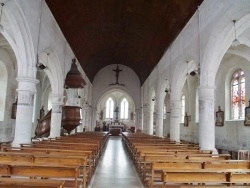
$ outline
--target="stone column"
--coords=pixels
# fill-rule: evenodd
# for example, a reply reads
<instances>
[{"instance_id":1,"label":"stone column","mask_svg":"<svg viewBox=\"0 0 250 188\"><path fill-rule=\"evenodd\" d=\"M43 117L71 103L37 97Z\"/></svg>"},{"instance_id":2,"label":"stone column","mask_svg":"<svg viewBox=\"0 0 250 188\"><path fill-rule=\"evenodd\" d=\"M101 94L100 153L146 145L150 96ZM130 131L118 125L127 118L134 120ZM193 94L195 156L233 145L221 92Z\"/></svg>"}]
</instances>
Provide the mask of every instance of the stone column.
<instances>
[{"instance_id":1,"label":"stone column","mask_svg":"<svg viewBox=\"0 0 250 188\"><path fill-rule=\"evenodd\" d=\"M85 105L83 102L82 111L82 125L81 128L83 129L76 132L83 132L84 129L85 131L85 124L86 126L85 122L86 116L85 108L86 110ZM79 127L79 129L80 129L80 128Z\"/></svg>"},{"instance_id":2,"label":"stone column","mask_svg":"<svg viewBox=\"0 0 250 188\"><path fill-rule=\"evenodd\" d=\"M88 131L92 131L93 130L91 124L91 118L92 110L91 106L87 105L86 108L86 117L85 122L86 130Z\"/></svg>"},{"instance_id":3,"label":"stone column","mask_svg":"<svg viewBox=\"0 0 250 188\"><path fill-rule=\"evenodd\" d=\"M164 102L162 100L158 99L156 101L156 115L157 113L156 118L156 136L162 137L163 135L163 108Z\"/></svg>"},{"instance_id":4,"label":"stone column","mask_svg":"<svg viewBox=\"0 0 250 188\"><path fill-rule=\"evenodd\" d=\"M18 85L18 90L17 88L18 96L18 100L16 116L16 122L14 138L12 145L13 147L17 147L21 146L18 144L23 143L31 143L32 127L33 108L34 104L34 95L36 92L36 85L39 81L35 79L31 78L23 78L19 77L18 79L17 77Z\"/></svg>"},{"instance_id":5,"label":"stone column","mask_svg":"<svg viewBox=\"0 0 250 188\"><path fill-rule=\"evenodd\" d=\"M145 133L149 133L148 126L149 126L148 123L149 118L148 115L148 109L146 105L144 105L143 108L143 130L141 130Z\"/></svg>"},{"instance_id":6,"label":"stone column","mask_svg":"<svg viewBox=\"0 0 250 188\"><path fill-rule=\"evenodd\" d=\"M180 142L180 124L181 108L181 100L171 100L170 103L171 108L170 111L170 139L177 142Z\"/></svg>"},{"instance_id":7,"label":"stone column","mask_svg":"<svg viewBox=\"0 0 250 188\"><path fill-rule=\"evenodd\" d=\"M89 106L88 108L88 104L86 104L85 107L85 130L88 131L89 131L88 120L89 113L88 110Z\"/></svg>"},{"instance_id":8,"label":"stone column","mask_svg":"<svg viewBox=\"0 0 250 188\"><path fill-rule=\"evenodd\" d=\"M154 130L153 126L153 122L154 118L153 120L153 114L154 110L150 108L149 108L148 112L149 110L148 117L149 115L148 119L149 117L148 128L148 134L153 135L153 130L154 132L153 128Z\"/></svg>"},{"instance_id":9,"label":"stone column","mask_svg":"<svg viewBox=\"0 0 250 188\"><path fill-rule=\"evenodd\" d=\"M142 132L143 128L143 108L141 108L139 116L139 127L138 130L139 128Z\"/></svg>"},{"instance_id":10,"label":"stone column","mask_svg":"<svg viewBox=\"0 0 250 188\"><path fill-rule=\"evenodd\" d=\"M84 100L81 98L79 98L78 101L79 106L83 107L82 108L82 122L78 127L77 125L77 130L78 134L79 132L83 132L84 124L84 118L85 120L84 111L85 113L84 108Z\"/></svg>"},{"instance_id":11,"label":"stone column","mask_svg":"<svg viewBox=\"0 0 250 188\"><path fill-rule=\"evenodd\" d=\"M50 135L49 137L51 138L60 137L61 129L62 114L62 110L63 100L64 96L60 95L56 95L52 94L52 106L51 123Z\"/></svg>"},{"instance_id":12,"label":"stone column","mask_svg":"<svg viewBox=\"0 0 250 188\"><path fill-rule=\"evenodd\" d=\"M95 130L94 129L96 126L97 118L96 117L97 113L97 109L92 107L92 117L91 126L91 130ZM101 125L100 124L100 126L101 126Z\"/></svg>"},{"instance_id":13,"label":"stone column","mask_svg":"<svg viewBox=\"0 0 250 188\"><path fill-rule=\"evenodd\" d=\"M139 109L135 109L135 117L134 115L135 121L135 125L136 129L140 129L141 130L140 118L140 114L141 110Z\"/></svg>"},{"instance_id":14,"label":"stone column","mask_svg":"<svg viewBox=\"0 0 250 188\"><path fill-rule=\"evenodd\" d=\"M214 92L215 88L206 86L207 87L201 86L199 88L199 145L201 150L212 150L215 152L217 152L215 148L215 135L214 106Z\"/></svg>"}]
</instances>

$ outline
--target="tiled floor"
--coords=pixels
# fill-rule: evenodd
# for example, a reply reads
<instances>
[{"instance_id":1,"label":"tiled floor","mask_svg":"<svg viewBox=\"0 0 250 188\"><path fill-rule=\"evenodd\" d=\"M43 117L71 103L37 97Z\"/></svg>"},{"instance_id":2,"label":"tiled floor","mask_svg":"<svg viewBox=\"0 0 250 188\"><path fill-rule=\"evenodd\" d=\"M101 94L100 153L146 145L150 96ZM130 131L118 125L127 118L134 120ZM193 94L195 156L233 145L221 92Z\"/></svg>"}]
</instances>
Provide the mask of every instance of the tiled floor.
<instances>
[{"instance_id":1,"label":"tiled floor","mask_svg":"<svg viewBox=\"0 0 250 188\"><path fill-rule=\"evenodd\" d=\"M103 156L99 163L91 182L89 186L89 188L144 188L144 187L140 180L131 160L130 160L129 156L127 156L125 149L122 144L121 137L117 136L111 136L108 141L107 146L103 154Z\"/></svg>"}]
</instances>

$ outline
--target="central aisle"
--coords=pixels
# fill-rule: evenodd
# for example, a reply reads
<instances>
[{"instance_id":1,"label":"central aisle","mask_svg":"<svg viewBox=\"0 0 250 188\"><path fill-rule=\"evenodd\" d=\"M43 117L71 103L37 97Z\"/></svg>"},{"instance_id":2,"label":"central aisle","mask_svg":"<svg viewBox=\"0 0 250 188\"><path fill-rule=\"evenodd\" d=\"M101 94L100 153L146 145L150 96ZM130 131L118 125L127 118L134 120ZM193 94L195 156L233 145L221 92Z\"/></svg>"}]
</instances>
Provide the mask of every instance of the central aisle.
<instances>
[{"instance_id":1,"label":"central aisle","mask_svg":"<svg viewBox=\"0 0 250 188\"><path fill-rule=\"evenodd\" d=\"M89 188L144 188L144 187L134 167L133 163L127 155L125 149L122 144L121 137L119 136L111 136L108 141L107 146L99 163L98 167L95 172L92 182L90 184Z\"/></svg>"}]
</instances>

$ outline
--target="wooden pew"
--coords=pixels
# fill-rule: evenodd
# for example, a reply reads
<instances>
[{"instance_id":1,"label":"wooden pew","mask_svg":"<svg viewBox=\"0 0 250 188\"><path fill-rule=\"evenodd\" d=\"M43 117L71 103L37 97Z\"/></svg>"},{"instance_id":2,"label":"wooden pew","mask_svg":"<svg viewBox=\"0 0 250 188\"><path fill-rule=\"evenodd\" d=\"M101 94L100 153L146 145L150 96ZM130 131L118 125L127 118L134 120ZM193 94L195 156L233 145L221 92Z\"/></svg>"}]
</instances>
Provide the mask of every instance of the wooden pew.
<instances>
[{"instance_id":1,"label":"wooden pew","mask_svg":"<svg viewBox=\"0 0 250 188\"><path fill-rule=\"evenodd\" d=\"M38 179L20 178L4 178L0 177L0 187L5 188L42 188L64 188L64 184L66 182L62 180L58 180L46 179L47 180L42 179Z\"/></svg>"},{"instance_id":2,"label":"wooden pew","mask_svg":"<svg viewBox=\"0 0 250 188\"><path fill-rule=\"evenodd\" d=\"M201 186L198 184L219 184L226 185L230 185L234 183L240 183L241 185L248 184L250 183L250 169L164 169L162 174L162 178L163 184L166 187L170 186L170 187L174 184L192 184L192 187L196 185Z\"/></svg>"},{"instance_id":3,"label":"wooden pew","mask_svg":"<svg viewBox=\"0 0 250 188\"><path fill-rule=\"evenodd\" d=\"M210 172L210 171L219 172L221 171L221 169L225 170L229 170L226 172L230 173L235 171L238 173L244 171L242 172L248 173L250 172L249 167L250 161L243 161L227 160L221 161L223 160L217 161L204 161L206 162L193 161L185 162L176 160L175 162L153 162L151 166L151 172L150 187L153 187L154 180L154 176L155 172L166 171L170 170L171 169L179 170L182 172L187 172L188 169L204 169ZM249 174L240 174L234 175L236 174L230 174L231 182L234 183L246 183L250 182L250 178L249 181L246 181L250 176ZM183 182L185 183L189 183L193 181L190 177L190 182ZM182 179L182 181L187 181L183 179ZM169 180L172 184L171 180Z\"/></svg>"},{"instance_id":4,"label":"wooden pew","mask_svg":"<svg viewBox=\"0 0 250 188\"><path fill-rule=\"evenodd\" d=\"M95 159L92 157L92 151L87 151L67 150L61 149L45 148L41 148L23 147L19 148L17 147L13 147L15 148L10 148L6 149L5 153L5 158L8 156L7 153L12 153L16 154L18 151L18 153L22 153L24 155L25 153L30 154L33 156L33 163L36 162L49 162L49 160L52 162L60 161L60 162L65 164L66 165L72 164L75 165L76 161L80 162L78 165L86 166L88 167L88 176L90 179L94 172ZM11 157L18 158L15 155ZM73 158L79 158L77 159L72 160L74 159Z\"/></svg>"},{"instance_id":5,"label":"wooden pew","mask_svg":"<svg viewBox=\"0 0 250 188\"><path fill-rule=\"evenodd\" d=\"M161 176L162 171L172 169L202 169L203 167L203 162L187 162L189 163L181 162L175 162L177 163L169 162L152 162L151 165L151 171L150 176L149 187L152 188L155 181L155 173L158 172Z\"/></svg>"},{"instance_id":6,"label":"wooden pew","mask_svg":"<svg viewBox=\"0 0 250 188\"><path fill-rule=\"evenodd\" d=\"M0 175L3 176L12 176L36 178L47 178L43 181L46 181L48 177L49 178L56 178L61 180L65 180L65 186L67 185L71 187L76 187L76 188L80 185L81 185L86 188L86 184L84 184L84 179L80 174L80 167L78 166L68 166L57 164L38 164L14 162L1 162L2 167L1 165Z\"/></svg>"},{"instance_id":7,"label":"wooden pew","mask_svg":"<svg viewBox=\"0 0 250 188\"><path fill-rule=\"evenodd\" d=\"M151 175L151 180L153 179L154 173L151 172L156 171L160 172L159 171L159 170L164 168L168 168L168 166L169 164L166 163L172 163L176 164L176 168L179 168L178 163L182 164L186 163L185 164L183 167L184 168L186 164L190 163L196 163L202 164L201 168L204 168L205 161L207 163L217 162L216 163L220 161L226 161L224 157L211 157L215 154L204 154L204 157L200 156L197 160L191 160L184 156L178 156L154 155L145 155L142 161L141 162L139 172L141 174L142 180L144 183L147 179L146 173L147 175L148 173L150 177ZM208 155L212 155L210 157L206 156ZM154 163L156 165L151 165Z\"/></svg>"},{"instance_id":8,"label":"wooden pew","mask_svg":"<svg viewBox=\"0 0 250 188\"><path fill-rule=\"evenodd\" d=\"M150 172L151 168L150 166L151 162L165 162L165 161L169 162L169 160L181 160L184 162L185 160L194 161L205 161L224 160L229 158L231 156L228 154L209 154L203 153L205 154L199 153L186 153L188 154L182 153L172 154L158 153L157 151L153 154L149 153L151 154L146 153L143 155L141 157L138 161L139 164L137 166L138 170L141 174L143 178L143 182L145 178L145 173L149 170ZM196 157L196 160L192 160L188 159L192 156L192 157Z\"/></svg>"},{"instance_id":9,"label":"wooden pew","mask_svg":"<svg viewBox=\"0 0 250 188\"><path fill-rule=\"evenodd\" d=\"M204 169L250 169L250 160L223 160L219 161L209 161L211 162L206 161L204 164Z\"/></svg>"}]
</instances>

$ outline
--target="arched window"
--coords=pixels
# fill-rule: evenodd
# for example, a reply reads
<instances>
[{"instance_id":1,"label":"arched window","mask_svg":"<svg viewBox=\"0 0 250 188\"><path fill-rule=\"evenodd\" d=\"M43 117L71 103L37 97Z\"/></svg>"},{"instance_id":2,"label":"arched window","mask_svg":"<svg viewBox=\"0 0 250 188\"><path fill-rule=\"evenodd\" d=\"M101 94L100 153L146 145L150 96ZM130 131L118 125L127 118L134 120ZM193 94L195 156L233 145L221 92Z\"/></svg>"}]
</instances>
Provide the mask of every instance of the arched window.
<instances>
[{"instance_id":1,"label":"arched window","mask_svg":"<svg viewBox=\"0 0 250 188\"><path fill-rule=\"evenodd\" d=\"M110 98L109 98L106 103L106 118L113 118L114 106L114 101Z\"/></svg>"},{"instance_id":2,"label":"arched window","mask_svg":"<svg viewBox=\"0 0 250 188\"><path fill-rule=\"evenodd\" d=\"M244 118L244 112L246 104L245 84L245 78L244 73L240 68L233 73L231 81L231 118L234 119L240 119Z\"/></svg>"},{"instance_id":3,"label":"arched window","mask_svg":"<svg viewBox=\"0 0 250 188\"><path fill-rule=\"evenodd\" d=\"M7 69L6 70L5 64L0 61L0 89L1 90L0 95L0 121L4 121L4 116L6 101L7 85L8 80Z\"/></svg>"},{"instance_id":4,"label":"arched window","mask_svg":"<svg viewBox=\"0 0 250 188\"><path fill-rule=\"evenodd\" d=\"M182 95L181 100L181 123L184 123L185 111L185 95Z\"/></svg>"},{"instance_id":5,"label":"arched window","mask_svg":"<svg viewBox=\"0 0 250 188\"><path fill-rule=\"evenodd\" d=\"M166 104L164 104L163 109L163 119L166 119Z\"/></svg>"},{"instance_id":6,"label":"arched window","mask_svg":"<svg viewBox=\"0 0 250 188\"><path fill-rule=\"evenodd\" d=\"M196 121L198 124L199 120L199 97L198 88L196 91Z\"/></svg>"},{"instance_id":7,"label":"arched window","mask_svg":"<svg viewBox=\"0 0 250 188\"><path fill-rule=\"evenodd\" d=\"M33 113L32 120L33 124L35 121L35 117L36 113L35 115L36 111L36 100L37 98L35 93L34 95L33 108Z\"/></svg>"},{"instance_id":8,"label":"arched window","mask_svg":"<svg viewBox=\"0 0 250 188\"><path fill-rule=\"evenodd\" d=\"M121 105L120 118L123 119L128 119L128 102L126 98L125 98L121 101Z\"/></svg>"},{"instance_id":9,"label":"arched window","mask_svg":"<svg viewBox=\"0 0 250 188\"><path fill-rule=\"evenodd\" d=\"M52 108L52 91L50 91L48 97L48 110L49 112Z\"/></svg>"}]
</instances>

